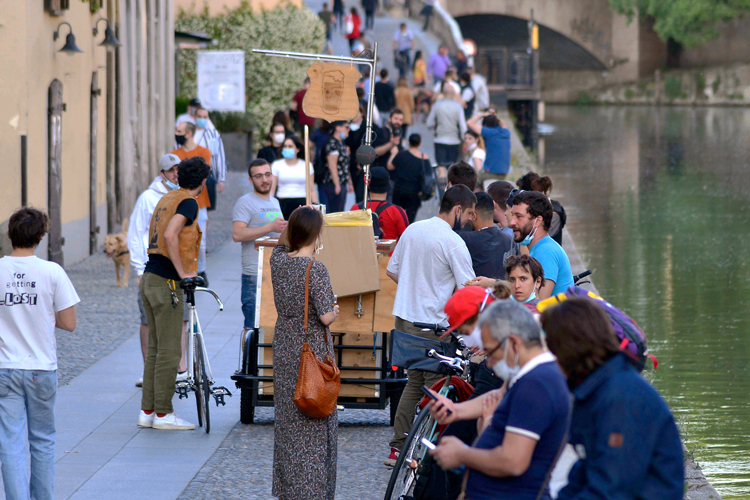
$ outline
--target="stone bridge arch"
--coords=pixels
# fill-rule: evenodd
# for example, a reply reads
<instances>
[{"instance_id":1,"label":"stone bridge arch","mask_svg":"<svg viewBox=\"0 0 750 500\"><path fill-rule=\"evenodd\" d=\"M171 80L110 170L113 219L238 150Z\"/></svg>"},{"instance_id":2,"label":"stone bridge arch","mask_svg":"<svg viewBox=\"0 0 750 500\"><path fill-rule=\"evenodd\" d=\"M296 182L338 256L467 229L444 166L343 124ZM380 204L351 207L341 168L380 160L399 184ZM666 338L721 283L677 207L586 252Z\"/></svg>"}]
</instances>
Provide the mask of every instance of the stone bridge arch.
<instances>
[{"instance_id":1,"label":"stone bridge arch","mask_svg":"<svg viewBox=\"0 0 750 500\"><path fill-rule=\"evenodd\" d=\"M544 59L545 45L557 47L559 53L550 54L549 63L560 63L560 54L569 51L576 56L578 67L569 69L595 69L602 70L613 66L613 19L616 15L611 11L608 0L449 0L443 3L462 29L464 37L474 39L479 46L487 45L486 40L494 38L503 41L523 35L523 25L528 21L533 8L535 21L540 25L540 46L542 59ZM542 60L542 66L548 65ZM500 42L495 45L505 44Z\"/></svg>"}]
</instances>

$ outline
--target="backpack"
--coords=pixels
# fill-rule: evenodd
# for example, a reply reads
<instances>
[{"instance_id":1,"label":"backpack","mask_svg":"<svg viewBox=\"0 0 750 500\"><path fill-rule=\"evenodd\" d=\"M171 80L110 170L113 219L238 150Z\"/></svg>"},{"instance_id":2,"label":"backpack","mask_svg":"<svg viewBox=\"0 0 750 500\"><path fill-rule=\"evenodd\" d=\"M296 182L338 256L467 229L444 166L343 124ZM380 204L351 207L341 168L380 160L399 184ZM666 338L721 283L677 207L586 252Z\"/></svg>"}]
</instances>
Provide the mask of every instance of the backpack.
<instances>
[{"instance_id":1,"label":"backpack","mask_svg":"<svg viewBox=\"0 0 750 500\"><path fill-rule=\"evenodd\" d=\"M382 212L393 205L386 201L379 205L377 209L371 212L372 216L374 235L379 238L382 237L383 233L382 228L379 222L379 217ZM359 202L356 206L361 210L364 206L364 202ZM408 220L407 225L408 227Z\"/></svg>"},{"instance_id":2,"label":"backpack","mask_svg":"<svg viewBox=\"0 0 750 500\"><path fill-rule=\"evenodd\" d=\"M633 319L601 297L581 287L571 286L566 292L558 294L538 303L536 308L541 312L562 302L571 297L579 297L596 301L604 310L610 319L615 333L620 341L620 348L640 371L644 369L647 357L653 361L654 369L658 368L658 360L652 355L648 353L646 337L643 331Z\"/></svg>"},{"instance_id":3,"label":"backpack","mask_svg":"<svg viewBox=\"0 0 750 500\"><path fill-rule=\"evenodd\" d=\"M560 220L560 226L558 231L554 235L550 234L550 237L560 244L562 247L562 233L564 228L566 224L567 217L564 209L558 201L554 200L550 200L552 205L553 211L556 215L557 214Z\"/></svg>"}]
</instances>

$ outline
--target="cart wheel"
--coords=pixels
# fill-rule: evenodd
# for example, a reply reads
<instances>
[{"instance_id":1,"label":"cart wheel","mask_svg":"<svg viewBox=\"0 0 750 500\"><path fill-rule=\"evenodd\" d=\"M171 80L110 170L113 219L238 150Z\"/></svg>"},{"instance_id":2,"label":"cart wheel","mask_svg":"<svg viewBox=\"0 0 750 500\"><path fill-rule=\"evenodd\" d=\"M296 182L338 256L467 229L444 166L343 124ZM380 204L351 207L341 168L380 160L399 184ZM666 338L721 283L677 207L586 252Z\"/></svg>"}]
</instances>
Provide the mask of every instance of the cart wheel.
<instances>
[{"instance_id":1,"label":"cart wheel","mask_svg":"<svg viewBox=\"0 0 750 500\"><path fill-rule=\"evenodd\" d=\"M240 420L244 424L253 424L254 420L254 411L255 409L252 405L252 388L243 386L241 388Z\"/></svg>"},{"instance_id":2,"label":"cart wheel","mask_svg":"<svg viewBox=\"0 0 750 500\"><path fill-rule=\"evenodd\" d=\"M401 390L394 391L389 398L390 410L390 426L394 425L397 409L402 395L403 389L399 389Z\"/></svg>"}]
</instances>

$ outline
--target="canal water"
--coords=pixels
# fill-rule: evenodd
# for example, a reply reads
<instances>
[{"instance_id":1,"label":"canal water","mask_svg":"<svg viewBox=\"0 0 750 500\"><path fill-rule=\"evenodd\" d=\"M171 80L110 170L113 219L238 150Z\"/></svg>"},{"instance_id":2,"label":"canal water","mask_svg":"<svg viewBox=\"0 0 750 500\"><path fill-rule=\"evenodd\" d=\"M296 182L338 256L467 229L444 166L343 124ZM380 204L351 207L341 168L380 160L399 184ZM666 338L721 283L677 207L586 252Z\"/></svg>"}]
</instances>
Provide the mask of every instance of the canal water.
<instances>
[{"instance_id":1,"label":"canal water","mask_svg":"<svg viewBox=\"0 0 750 500\"><path fill-rule=\"evenodd\" d=\"M601 295L629 313L646 332L651 351L661 363L651 379L669 404L694 455L708 479L725 499L750 499L750 109L713 108L597 107L549 106L545 121L558 129L544 140L544 172L553 178L558 200L564 205L578 251L594 272L592 277Z\"/></svg>"}]
</instances>

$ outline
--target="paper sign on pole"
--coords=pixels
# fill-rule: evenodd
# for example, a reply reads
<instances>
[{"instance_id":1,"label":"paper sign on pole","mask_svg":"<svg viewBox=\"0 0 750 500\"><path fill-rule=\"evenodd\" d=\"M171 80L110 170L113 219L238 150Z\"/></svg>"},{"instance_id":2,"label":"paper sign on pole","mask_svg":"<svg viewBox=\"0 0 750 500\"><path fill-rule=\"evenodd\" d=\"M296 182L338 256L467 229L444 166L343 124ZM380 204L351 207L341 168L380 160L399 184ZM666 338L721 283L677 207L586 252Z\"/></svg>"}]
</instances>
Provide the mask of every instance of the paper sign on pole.
<instances>
[{"instance_id":1,"label":"paper sign on pole","mask_svg":"<svg viewBox=\"0 0 750 500\"><path fill-rule=\"evenodd\" d=\"M243 51L198 51L197 56L197 75L198 97L204 107L210 111L224 111L245 112L246 97L245 92L245 55Z\"/></svg>"}]
</instances>

